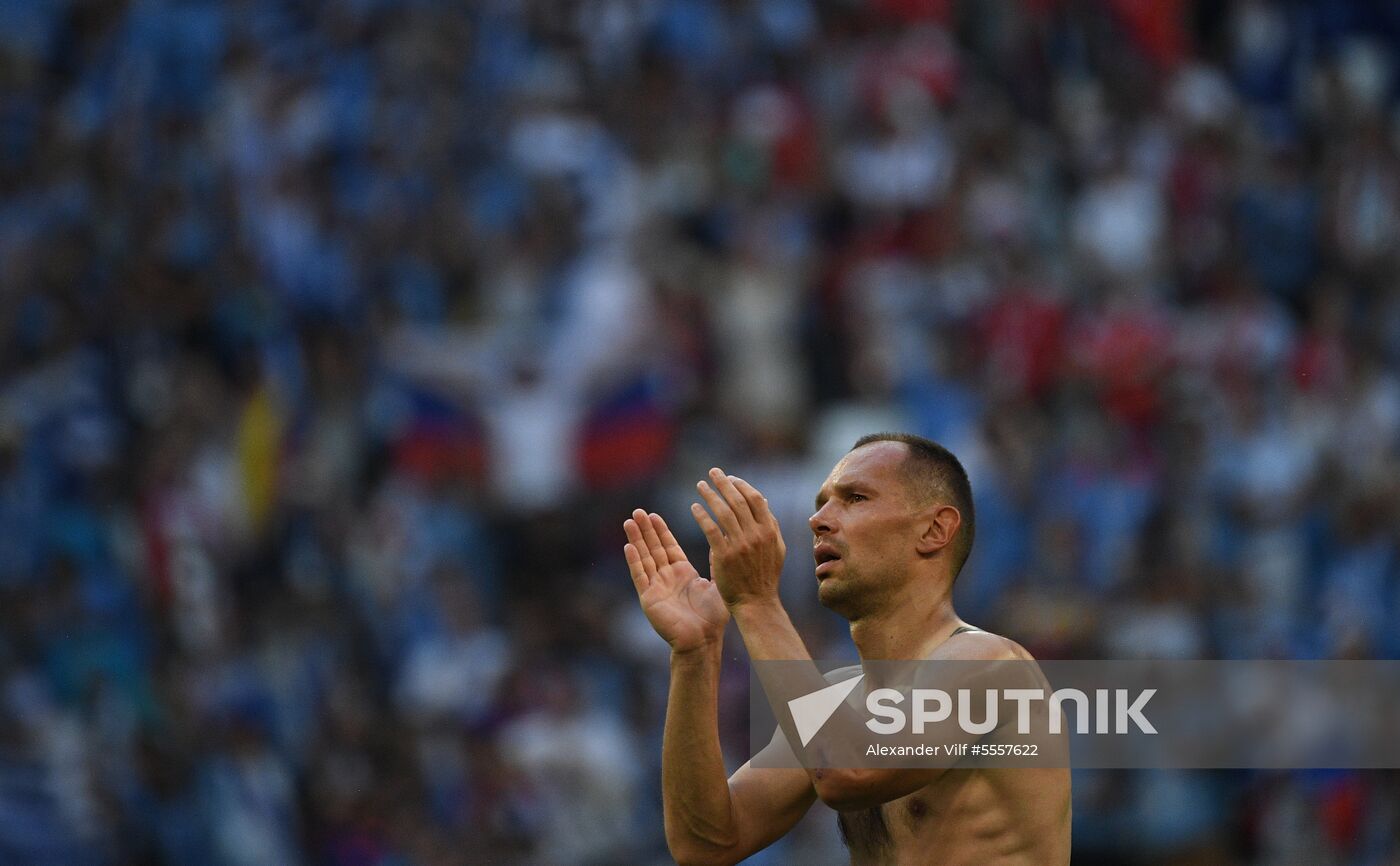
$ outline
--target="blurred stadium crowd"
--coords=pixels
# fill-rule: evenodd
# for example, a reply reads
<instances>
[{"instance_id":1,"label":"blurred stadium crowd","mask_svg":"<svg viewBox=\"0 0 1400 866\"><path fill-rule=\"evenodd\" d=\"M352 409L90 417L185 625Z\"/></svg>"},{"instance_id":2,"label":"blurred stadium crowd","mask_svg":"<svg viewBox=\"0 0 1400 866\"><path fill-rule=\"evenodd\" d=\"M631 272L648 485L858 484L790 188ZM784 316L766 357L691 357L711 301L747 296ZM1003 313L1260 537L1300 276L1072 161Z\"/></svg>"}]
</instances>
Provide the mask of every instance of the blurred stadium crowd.
<instances>
[{"instance_id":1,"label":"blurred stadium crowd","mask_svg":"<svg viewBox=\"0 0 1400 866\"><path fill-rule=\"evenodd\" d=\"M1400 650L1400 118L1396 111L1400 6L1384 3L1149 0L345 0L0 0L0 860L8 864L169 864L374 866L663 864L657 773L668 652L640 617L621 557L621 520L637 504L670 516L699 564L705 548L684 512L694 480L715 463L750 479L772 499L790 539L786 601L816 656L849 656L842 622L815 605L806 521L820 479L860 433L900 428L939 438L967 463L976 493L980 539L958 591L961 615L1046 657L1393 658ZM1391 773L1085 773L1076 777L1076 863L1394 864L1400 861L1400 784ZM751 862L844 863L829 811ZM745 758L747 667L736 641L720 718L731 760Z\"/></svg>"}]
</instances>

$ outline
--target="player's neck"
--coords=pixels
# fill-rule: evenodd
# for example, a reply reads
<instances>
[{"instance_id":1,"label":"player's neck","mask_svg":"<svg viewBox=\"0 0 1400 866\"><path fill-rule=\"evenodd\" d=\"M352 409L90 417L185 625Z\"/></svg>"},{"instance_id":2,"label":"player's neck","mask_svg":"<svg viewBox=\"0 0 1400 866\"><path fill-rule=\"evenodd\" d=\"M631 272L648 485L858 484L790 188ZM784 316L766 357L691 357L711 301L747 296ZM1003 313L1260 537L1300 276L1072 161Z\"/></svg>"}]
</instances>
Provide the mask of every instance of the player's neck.
<instances>
[{"instance_id":1,"label":"player's neck","mask_svg":"<svg viewBox=\"0 0 1400 866\"><path fill-rule=\"evenodd\" d=\"M930 598L927 586L911 582L878 611L851 621L850 632L861 659L920 659L928 657L946 636L947 632L960 621L952 606L951 593L945 590Z\"/></svg>"}]
</instances>

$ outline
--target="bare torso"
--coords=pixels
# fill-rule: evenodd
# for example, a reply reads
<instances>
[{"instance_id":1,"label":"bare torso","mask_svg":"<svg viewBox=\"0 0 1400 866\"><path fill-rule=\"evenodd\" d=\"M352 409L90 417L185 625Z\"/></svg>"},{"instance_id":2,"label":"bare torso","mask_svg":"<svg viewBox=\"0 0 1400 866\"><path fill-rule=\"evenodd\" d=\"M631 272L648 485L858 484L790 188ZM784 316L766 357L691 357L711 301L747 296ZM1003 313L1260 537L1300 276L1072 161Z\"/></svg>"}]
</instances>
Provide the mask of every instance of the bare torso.
<instances>
[{"instance_id":1,"label":"bare torso","mask_svg":"<svg viewBox=\"0 0 1400 866\"><path fill-rule=\"evenodd\" d=\"M954 768L921 790L871 809L840 813L839 824L854 866L1062 866L1070 860L1070 774L1066 768Z\"/></svg>"},{"instance_id":2,"label":"bare torso","mask_svg":"<svg viewBox=\"0 0 1400 866\"><path fill-rule=\"evenodd\" d=\"M1070 862L1071 838L1070 771L1066 768L972 768L955 766L918 791L874 808L839 814L839 825L855 866L1066 866ZM1035 663L1033 658L1022 646L1008 639L964 625L953 634L972 633L943 642L931 658L1004 658Z\"/></svg>"}]
</instances>

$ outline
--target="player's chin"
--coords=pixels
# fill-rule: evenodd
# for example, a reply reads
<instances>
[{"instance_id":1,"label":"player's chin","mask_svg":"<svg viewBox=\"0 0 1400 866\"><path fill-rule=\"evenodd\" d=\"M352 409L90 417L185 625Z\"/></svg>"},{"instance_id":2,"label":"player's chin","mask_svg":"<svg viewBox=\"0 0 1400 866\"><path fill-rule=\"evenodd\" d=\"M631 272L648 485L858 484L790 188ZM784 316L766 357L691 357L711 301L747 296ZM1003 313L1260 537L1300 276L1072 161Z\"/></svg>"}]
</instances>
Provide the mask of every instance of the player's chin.
<instances>
[{"instance_id":1,"label":"player's chin","mask_svg":"<svg viewBox=\"0 0 1400 866\"><path fill-rule=\"evenodd\" d=\"M821 605L835 612L840 613L848 607L852 596L852 588L849 581L835 576L828 576L819 579L818 586L818 600Z\"/></svg>"}]
</instances>

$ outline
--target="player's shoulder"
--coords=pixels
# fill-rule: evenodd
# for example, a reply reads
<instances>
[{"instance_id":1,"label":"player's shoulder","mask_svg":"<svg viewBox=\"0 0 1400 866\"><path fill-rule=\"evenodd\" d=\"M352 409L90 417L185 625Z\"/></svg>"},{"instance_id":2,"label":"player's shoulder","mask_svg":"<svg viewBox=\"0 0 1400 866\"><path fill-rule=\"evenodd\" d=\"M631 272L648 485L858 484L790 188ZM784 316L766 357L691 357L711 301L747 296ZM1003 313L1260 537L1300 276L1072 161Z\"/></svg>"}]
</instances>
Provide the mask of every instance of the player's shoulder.
<instances>
[{"instance_id":1,"label":"player's shoulder","mask_svg":"<svg viewBox=\"0 0 1400 866\"><path fill-rule=\"evenodd\" d=\"M979 629L973 629L955 634L942 643L929 658L935 660L947 660L1034 661L1034 657L1016 641L1001 635Z\"/></svg>"}]
</instances>

